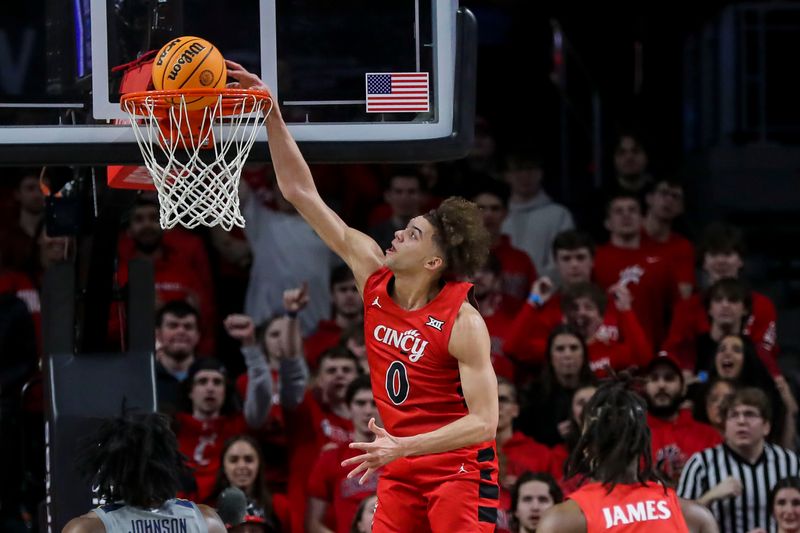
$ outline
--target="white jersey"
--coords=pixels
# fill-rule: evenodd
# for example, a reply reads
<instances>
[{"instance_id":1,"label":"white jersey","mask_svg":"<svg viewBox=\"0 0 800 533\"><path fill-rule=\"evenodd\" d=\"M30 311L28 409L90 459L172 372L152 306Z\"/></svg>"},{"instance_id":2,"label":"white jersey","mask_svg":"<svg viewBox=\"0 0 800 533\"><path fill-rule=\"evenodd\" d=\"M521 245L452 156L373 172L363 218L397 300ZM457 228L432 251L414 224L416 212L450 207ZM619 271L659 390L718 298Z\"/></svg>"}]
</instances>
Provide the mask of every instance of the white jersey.
<instances>
[{"instance_id":1,"label":"white jersey","mask_svg":"<svg viewBox=\"0 0 800 533\"><path fill-rule=\"evenodd\" d=\"M159 508L150 510L129 506L121 503L105 505L93 510L98 518L102 521L107 533L208 533L207 521L195 503L179 499L172 499L167 501Z\"/></svg>"}]
</instances>

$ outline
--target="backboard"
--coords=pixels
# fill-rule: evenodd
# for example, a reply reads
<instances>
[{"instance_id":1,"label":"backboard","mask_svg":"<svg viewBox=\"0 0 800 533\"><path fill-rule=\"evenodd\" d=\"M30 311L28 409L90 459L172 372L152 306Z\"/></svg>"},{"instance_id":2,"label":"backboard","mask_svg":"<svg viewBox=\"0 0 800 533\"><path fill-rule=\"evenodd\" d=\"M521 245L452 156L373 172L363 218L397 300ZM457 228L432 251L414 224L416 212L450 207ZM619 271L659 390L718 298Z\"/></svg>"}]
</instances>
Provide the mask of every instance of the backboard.
<instances>
[{"instance_id":1,"label":"backboard","mask_svg":"<svg viewBox=\"0 0 800 533\"><path fill-rule=\"evenodd\" d=\"M113 68L133 61L149 50L157 50L171 38L193 34L213 42L225 56L260 74L271 88L297 141L309 161L431 161L463 157L471 144L474 113L476 27L471 13L459 8L456 0L390 0L379 2L364 0L227 0L36 0L12 7L10 16L0 22L0 131L0 161L5 164L136 164L142 162L130 126L114 123L127 117L119 107L121 73ZM420 76L427 96L422 106L381 106L387 82L404 75ZM258 141L250 157L253 161L269 160L266 145ZM266 140L266 133L261 131L259 141Z\"/></svg>"}]
</instances>

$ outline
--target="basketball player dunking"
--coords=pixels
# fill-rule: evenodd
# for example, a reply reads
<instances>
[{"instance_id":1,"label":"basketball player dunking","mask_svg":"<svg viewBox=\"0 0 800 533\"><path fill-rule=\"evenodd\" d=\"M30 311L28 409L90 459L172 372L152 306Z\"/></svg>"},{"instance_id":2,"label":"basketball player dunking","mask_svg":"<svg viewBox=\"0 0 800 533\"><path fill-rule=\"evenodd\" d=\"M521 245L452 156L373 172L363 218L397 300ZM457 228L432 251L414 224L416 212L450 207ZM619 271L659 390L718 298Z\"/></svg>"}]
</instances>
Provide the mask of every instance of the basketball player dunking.
<instances>
[{"instance_id":1,"label":"basketball player dunking","mask_svg":"<svg viewBox=\"0 0 800 533\"><path fill-rule=\"evenodd\" d=\"M540 520L536 533L594 533L605 531L624 533L718 533L718 526L709 510L695 503L679 499L673 489L667 488L653 468L650 434L646 421L646 406L643 399L629 389L624 381L603 384L584 408L584 420L582 434L569 459L567 477L582 476L591 481L570 495L567 501L548 509Z\"/></svg>"},{"instance_id":2,"label":"basketball player dunking","mask_svg":"<svg viewBox=\"0 0 800 533\"><path fill-rule=\"evenodd\" d=\"M87 439L86 447L76 464L78 470L97 490L97 495L109 503L74 519L65 526L63 533L145 533L155 531L163 533L226 533L226 528L214 510L206 506L173 498L179 488L179 477L184 468L176 437L170 428L168 419L163 415L152 413L148 414L132 414L105 421L96 432Z\"/></svg>"},{"instance_id":3,"label":"basketball player dunking","mask_svg":"<svg viewBox=\"0 0 800 533\"><path fill-rule=\"evenodd\" d=\"M376 436L374 442L350 444L365 452L342 465L358 464L349 477L360 475L362 481L381 468L373 530L377 533L402 531L469 532L494 531L498 501L497 466L494 439L498 420L497 383L490 359L490 337L478 310L466 300L472 285L460 282L443 282L443 275L466 276L478 269L487 257L489 240L476 205L459 198L448 198L438 209L412 219L406 228L396 232L390 248L384 253L373 239L345 224L321 199L308 167L287 128L276 105L266 122L271 156L281 193L352 270L365 305L365 334L373 392L385 429L370 421L370 427ZM228 73L244 88L266 88L261 79L228 60Z\"/></svg>"}]
</instances>

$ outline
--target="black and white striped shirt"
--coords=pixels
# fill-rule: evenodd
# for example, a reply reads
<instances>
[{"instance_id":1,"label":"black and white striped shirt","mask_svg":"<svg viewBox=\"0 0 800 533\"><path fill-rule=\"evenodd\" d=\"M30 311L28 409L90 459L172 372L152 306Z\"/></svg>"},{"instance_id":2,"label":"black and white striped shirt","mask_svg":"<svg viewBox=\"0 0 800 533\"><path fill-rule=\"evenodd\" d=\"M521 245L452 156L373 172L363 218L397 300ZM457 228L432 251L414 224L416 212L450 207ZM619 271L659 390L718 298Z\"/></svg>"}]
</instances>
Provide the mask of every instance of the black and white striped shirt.
<instances>
[{"instance_id":1,"label":"black and white striped shirt","mask_svg":"<svg viewBox=\"0 0 800 533\"><path fill-rule=\"evenodd\" d=\"M724 444L698 452L691 456L682 470L677 492L680 497L695 500L725 479L732 476L741 482L743 488L741 496L714 501L709 507L720 525L720 533L745 533L757 527L766 528L769 533L776 533L776 526L767 503L770 490L781 478L798 475L799 464L797 455L793 452L765 442L764 451L759 459L753 464L749 463L730 448Z\"/></svg>"}]
</instances>

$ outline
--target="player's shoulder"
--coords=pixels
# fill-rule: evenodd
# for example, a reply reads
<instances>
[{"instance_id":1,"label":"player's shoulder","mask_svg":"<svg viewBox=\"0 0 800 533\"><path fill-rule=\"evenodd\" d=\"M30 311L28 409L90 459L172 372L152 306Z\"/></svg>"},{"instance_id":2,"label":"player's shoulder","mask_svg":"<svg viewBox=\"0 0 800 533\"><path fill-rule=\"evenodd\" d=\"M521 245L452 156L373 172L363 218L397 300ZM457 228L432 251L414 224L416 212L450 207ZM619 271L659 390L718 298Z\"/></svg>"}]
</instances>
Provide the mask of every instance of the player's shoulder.
<instances>
[{"instance_id":1,"label":"player's shoulder","mask_svg":"<svg viewBox=\"0 0 800 533\"><path fill-rule=\"evenodd\" d=\"M454 329L458 329L460 333L464 333L464 329L481 328L486 329L485 321L475 306L469 300L464 300L461 304L457 312L454 324Z\"/></svg>"},{"instance_id":2,"label":"player's shoulder","mask_svg":"<svg viewBox=\"0 0 800 533\"><path fill-rule=\"evenodd\" d=\"M94 512L89 512L89 513L73 519L68 522L62 530L62 533L106 533L105 527L103 523Z\"/></svg>"},{"instance_id":3,"label":"player's shoulder","mask_svg":"<svg viewBox=\"0 0 800 533\"><path fill-rule=\"evenodd\" d=\"M586 521L583 513L577 503L572 500L568 500L550 508L542 515L537 528L537 533L585 533L587 529Z\"/></svg>"}]
</instances>

